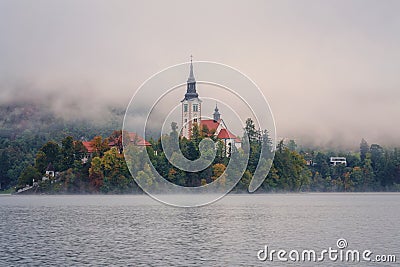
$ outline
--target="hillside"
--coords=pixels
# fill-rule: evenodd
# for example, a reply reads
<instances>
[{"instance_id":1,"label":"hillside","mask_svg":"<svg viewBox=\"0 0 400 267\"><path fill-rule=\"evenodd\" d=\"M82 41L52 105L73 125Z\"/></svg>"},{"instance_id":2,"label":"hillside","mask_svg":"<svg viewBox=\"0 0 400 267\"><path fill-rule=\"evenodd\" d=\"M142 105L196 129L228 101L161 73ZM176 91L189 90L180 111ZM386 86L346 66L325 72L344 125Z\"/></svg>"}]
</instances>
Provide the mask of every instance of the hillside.
<instances>
[{"instance_id":1,"label":"hillside","mask_svg":"<svg viewBox=\"0 0 400 267\"><path fill-rule=\"evenodd\" d=\"M34 163L36 153L47 141L52 140L59 142L67 136L71 136L75 139L80 140L89 140L98 135L105 137L110 135L113 130L121 128L124 109L108 108L101 120L93 119L66 119L52 111L44 105L30 102L11 102L0 105L0 189L6 189L16 184L18 178L25 167Z\"/></svg>"}]
</instances>

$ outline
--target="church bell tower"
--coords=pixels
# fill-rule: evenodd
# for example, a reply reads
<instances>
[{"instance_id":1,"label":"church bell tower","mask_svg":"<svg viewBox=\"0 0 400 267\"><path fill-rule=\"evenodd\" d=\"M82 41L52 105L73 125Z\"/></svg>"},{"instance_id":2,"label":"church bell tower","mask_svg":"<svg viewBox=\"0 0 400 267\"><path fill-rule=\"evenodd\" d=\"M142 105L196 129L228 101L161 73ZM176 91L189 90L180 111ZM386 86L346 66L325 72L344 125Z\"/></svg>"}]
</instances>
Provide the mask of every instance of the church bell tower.
<instances>
[{"instance_id":1,"label":"church bell tower","mask_svg":"<svg viewBox=\"0 0 400 267\"><path fill-rule=\"evenodd\" d=\"M196 91L196 81L194 76L193 69L192 57L191 57L189 77L187 81L187 90L185 94L184 99L181 101L182 105L182 127L181 136L190 139L192 135L192 130L194 125L197 124L200 128L201 114L201 102Z\"/></svg>"}]
</instances>

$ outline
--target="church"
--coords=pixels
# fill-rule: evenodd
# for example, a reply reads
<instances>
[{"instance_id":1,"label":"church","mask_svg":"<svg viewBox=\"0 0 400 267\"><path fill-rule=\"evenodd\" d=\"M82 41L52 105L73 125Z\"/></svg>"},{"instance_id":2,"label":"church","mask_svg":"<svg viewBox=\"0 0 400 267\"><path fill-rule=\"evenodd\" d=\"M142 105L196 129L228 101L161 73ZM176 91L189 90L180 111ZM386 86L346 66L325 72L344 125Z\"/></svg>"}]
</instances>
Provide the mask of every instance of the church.
<instances>
[{"instance_id":1,"label":"church","mask_svg":"<svg viewBox=\"0 0 400 267\"><path fill-rule=\"evenodd\" d=\"M241 140L228 130L227 126L222 118L217 105L216 104L212 119L202 119L202 100L200 99L196 89L196 81L194 75L192 60L191 59L189 77L187 81L187 90L181 103L182 105L182 121L181 136L191 140L193 126L197 124L202 132L207 132L209 136L214 135L224 143L226 151L229 151L232 146L239 148L241 145Z\"/></svg>"}]
</instances>

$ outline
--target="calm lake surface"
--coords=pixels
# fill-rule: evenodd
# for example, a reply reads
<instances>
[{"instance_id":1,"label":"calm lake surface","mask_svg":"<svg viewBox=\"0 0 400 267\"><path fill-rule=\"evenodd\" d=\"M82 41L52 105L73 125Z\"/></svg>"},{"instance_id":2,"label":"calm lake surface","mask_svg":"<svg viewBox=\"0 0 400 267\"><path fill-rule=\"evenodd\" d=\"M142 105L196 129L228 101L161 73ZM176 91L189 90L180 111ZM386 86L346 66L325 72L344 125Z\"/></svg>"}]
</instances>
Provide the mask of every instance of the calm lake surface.
<instances>
[{"instance_id":1,"label":"calm lake surface","mask_svg":"<svg viewBox=\"0 0 400 267\"><path fill-rule=\"evenodd\" d=\"M347 249L370 250L376 254L397 256L397 263L370 263L362 262L351 266L397 266L400 261L400 194L377 194L282 194L260 195L230 195L215 203L201 208L175 208L158 203L146 195L130 196L0 196L0 266L30 265L41 266L57 265L62 266L82 266L86 265L101 266L273 266L317 266L348 266L348 263L328 261L317 263L266 261L259 261L256 253L267 245L270 249L301 250L309 249L322 250L330 247L337 249L336 243L339 238L346 238L348 245Z\"/></svg>"}]
</instances>

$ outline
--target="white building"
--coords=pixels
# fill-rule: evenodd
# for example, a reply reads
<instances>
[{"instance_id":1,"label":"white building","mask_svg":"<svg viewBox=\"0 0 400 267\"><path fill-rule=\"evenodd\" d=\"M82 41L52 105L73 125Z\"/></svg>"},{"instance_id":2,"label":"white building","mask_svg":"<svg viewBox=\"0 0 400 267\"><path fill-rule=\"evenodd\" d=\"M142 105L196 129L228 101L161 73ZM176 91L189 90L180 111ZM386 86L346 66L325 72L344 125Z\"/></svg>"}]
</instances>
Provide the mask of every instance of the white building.
<instances>
[{"instance_id":1,"label":"white building","mask_svg":"<svg viewBox=\"0 0 400 267\"><path fill-rule=\"evenodd\" d=\"M335 166L339 164L343 164L343 165L347 166L347 162L345 157L330 157L330 164L334 166Z\"/></svg>"}]
</instances>

